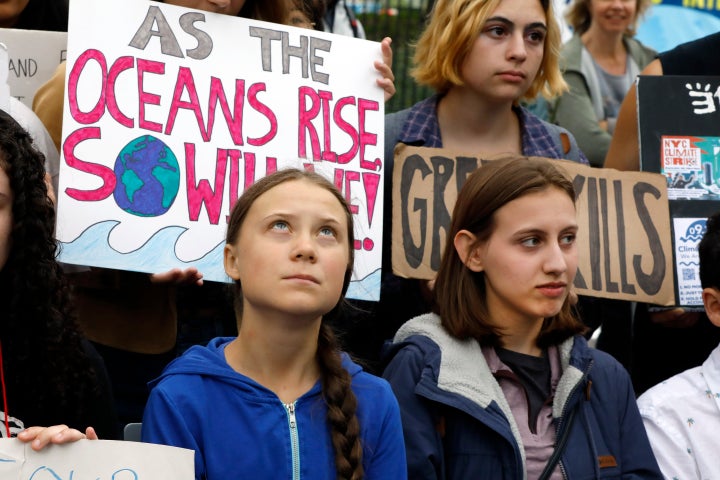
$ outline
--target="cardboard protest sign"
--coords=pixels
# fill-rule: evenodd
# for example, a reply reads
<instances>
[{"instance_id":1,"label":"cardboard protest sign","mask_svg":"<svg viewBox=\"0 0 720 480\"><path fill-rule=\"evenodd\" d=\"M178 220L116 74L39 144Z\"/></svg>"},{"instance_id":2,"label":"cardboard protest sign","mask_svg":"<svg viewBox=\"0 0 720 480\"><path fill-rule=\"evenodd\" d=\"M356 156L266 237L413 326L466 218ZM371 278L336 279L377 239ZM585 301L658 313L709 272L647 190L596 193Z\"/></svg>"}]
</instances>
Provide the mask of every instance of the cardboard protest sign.
<instances>
[{"instance_id":1,"label":"cardboard protest sign","mask_svg":"<svg viewBox=\"0 0 720 480\"><path fill-rule=\"evenodd\" d=\"M82 479L105 480L194 480L194 454L192 450L153 444L126 441L82 440L72 443L60 445L51 445L38 452L34 451L28 443L23 443L16 439L0 439L0 478L18 480L77 480Z\"/></svg>"},{"instance_id":2,"label":"cardboard protest sign","mask_svg":"<svg viewBox=\"0 0 720 480\"><path fill-rule=\"evenodd\" d=\"M553 160L566 171L575 186L579 232L576 240L579 256L578 270L574 284L577 294L609 298L643 301L665 305L674 303L674 292L668 206L665 181L661 176L653 174L621 172L610 169L596 169L569 161ZM392 206L393 212L392 259L393 271L404 278L433 279L439 267L452 211L459 191L468 175L487 162L494 160L443 149L400 146L396 147L393 177Z\"/></svg>"},{"instance_id":3,"label":"cardboard protest sign","mask_svg":"<svg viewBox=\"0 0 720 480\"><path fill-rule=\"evenodd\" d=\"M8 55L8 83L11 95L17 98L27 106L31 108L33 99L37 89L50 78L60 63L65 60L67 37L67 32L59 32L13 29L0 28L0 42L7 47Z\"/></svg>"},{"instance_id":4,"label":"cardboard protest sign","mask_svg":"<svg viewBox=\"0 0 720 480\"><path fill-rule=\"evenodd\" d=\"M706 218L720 209L720 111L720 77L686 76L642 76L638 78L637 88L641 170L663 174L667 182L675 260L674 270L677 286L677 305L702 308L702 302L697 247L705 231Z\"/></svg>"},{"instance_id":5,"label":"cardboard protest sign","mask_svg":"<svg viewBox=\"0 0 720 480\"><path fill-rule=\"evenodd\" d=\"M221 263L226 223L232 204L247 186L266 174L288 166L313 169L326 175L346 195L354 214L356 239L355 270L348 297L378 299L382 237L384 103L373 62L383 59L379 43L140 0L107 3L90 0L75 0L71 3L57 237L61 243L61 260L68 263L150 272L196 266L207 280L228 281Z\"/></svg>"}]
</instances>

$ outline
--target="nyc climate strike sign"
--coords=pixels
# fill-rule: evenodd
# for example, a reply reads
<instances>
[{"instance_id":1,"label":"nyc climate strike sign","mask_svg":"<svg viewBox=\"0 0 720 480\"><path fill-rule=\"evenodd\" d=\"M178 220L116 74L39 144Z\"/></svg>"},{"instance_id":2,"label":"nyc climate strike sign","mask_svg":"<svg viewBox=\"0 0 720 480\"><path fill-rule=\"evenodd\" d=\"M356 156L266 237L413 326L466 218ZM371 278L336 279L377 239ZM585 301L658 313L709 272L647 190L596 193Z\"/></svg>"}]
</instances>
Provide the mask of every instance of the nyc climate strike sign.
<instances>
[{"instance_id":1,"label":"nyc climate strike sign","mask_svg":"<svg viewBox=\"0 0 720 480\"><path fill-rule=\"evenodd\" d=\"M679 306L701 307L703 303L699 274L698 245L706 229L706 219L720 208L720 104L720 77L690 76L640 76L637 83L638 115L640 138L641 169L662 174L667 182L675 257L674 273L677 280Z\"/></svg>"},{"instance_id":2,"label":"nyc climate strike sign","mask_svg":"<svg viewBox=\"0 0 720 480\"><path fill-rule=\"evenodd\" d=\"M376 85L373 62L382 58L380 44L309 30L186 9L144 0L116 2L73 0L70 14L57 237L61 243L61 260L68 263L147 272L161 272L176 267L197 267L207 280L228 281L221 262L227 219L232 205L245 188L266 174L289 166L317 170L338 186L351 205L355 222L355 271L348 295L353 298L378 299L382 240L383 159L383 90Z\"/></svg>"}]
</instances>

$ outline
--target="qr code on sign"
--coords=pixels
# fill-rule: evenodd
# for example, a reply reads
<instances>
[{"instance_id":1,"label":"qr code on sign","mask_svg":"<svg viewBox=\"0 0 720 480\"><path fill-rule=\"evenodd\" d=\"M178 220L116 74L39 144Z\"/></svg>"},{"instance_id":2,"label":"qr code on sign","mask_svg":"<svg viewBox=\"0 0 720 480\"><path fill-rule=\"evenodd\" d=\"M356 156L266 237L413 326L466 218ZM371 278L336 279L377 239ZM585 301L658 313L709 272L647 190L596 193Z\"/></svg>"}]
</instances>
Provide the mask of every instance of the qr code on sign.
<instances>
[{"instance_id":1,"label":"qr code on sign","mask_svg":"<svg viewBox=\"0 0 720 480\"><path fill-rule=\"evenodd\" d=\"M696 280L696 273L694 269L690 268L683 268L682 271L682 277L684 281L692 281Z\"/></svg>"}]
</instances>

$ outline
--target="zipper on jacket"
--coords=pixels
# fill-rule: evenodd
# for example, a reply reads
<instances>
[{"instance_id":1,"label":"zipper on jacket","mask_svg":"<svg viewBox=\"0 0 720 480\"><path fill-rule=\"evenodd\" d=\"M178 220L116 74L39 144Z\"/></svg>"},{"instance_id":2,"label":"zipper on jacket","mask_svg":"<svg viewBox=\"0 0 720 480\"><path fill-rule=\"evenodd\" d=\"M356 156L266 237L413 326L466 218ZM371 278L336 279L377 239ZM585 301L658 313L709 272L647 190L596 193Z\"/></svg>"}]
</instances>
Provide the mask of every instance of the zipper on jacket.
<instances>
[{"instance_id":1,"label":"zipper on jacket","mask_svg":"<svg viewBox=\"0 0 720 480\"><path fill-rule=\"evenodd\" d=\"M576 411L574 408L569 414L566 423L567 427L563 430L562 435L556 442L556 446L551 456L548 461L548 464L555 463L559 466L563 477L565 480L567 477L562 462L559 458L563 451L568 439ZM552 472L552 470L548 475L548 479Z\"/></svg>"},{"instance_id":2,"label":"zipper on jacket","mask_svg":"<svg viewBox=\"0 0 720 480\"><path fill-rule=\"evenodd\" d=\"M560 469L562 477L564 480L568 480L569 478L566 472L563 464L562 461L558 461L558 466Z\"/></svg>"},{"instance_id":3,"label":"zipper on jacket","mask_svg":"<svg viewBox=\"0 0 720 480\"><path fill-rule=\"evenodd\" d=\"M556 447L551 458L556 455L561 456L561 450L564 450L564 444L566 443L569 436L571 426L563 430L561 438L556 438ZM580 380L573 388L572 392L567 396L568 400L572 399L579 387L581 385L585 382L594 363L592 359ZM566 402L562 412L560 421L557 428L556 435L560 433L561 427L566 423L567 415L567 406L569 402ZM557 464L564 479L569 478L562 462L562 460L558 460ZM578 404L577 408L582 408L582 406Z\"/></svg>"},{"instance_id":4,"label":"zipper on jacket","mask_svg":"<svg viewBox=\"0 0 720 480\"><path fill-rule=\"evenodd\" d=\"M295 402L287 404L284 404L288 418L288 423L290 436L292 460L292 480L300 480L300 463L299 442L299 438L295 410Z\"/></svg>"}]
</instances>

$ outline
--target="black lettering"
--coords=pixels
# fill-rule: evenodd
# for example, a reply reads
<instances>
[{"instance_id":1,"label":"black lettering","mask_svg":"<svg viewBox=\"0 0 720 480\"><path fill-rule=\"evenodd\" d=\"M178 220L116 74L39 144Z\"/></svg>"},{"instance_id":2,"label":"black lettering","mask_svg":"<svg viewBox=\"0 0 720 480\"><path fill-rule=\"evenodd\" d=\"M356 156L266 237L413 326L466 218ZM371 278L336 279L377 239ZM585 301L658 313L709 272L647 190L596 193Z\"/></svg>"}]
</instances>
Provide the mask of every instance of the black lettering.
<instances>
[{"instance_id":1,"label":"black lettering","mask_svg":"<svg viewBox=\"0 0 720 480\"><path fill-rule=\"evenodd\" d=\"M400 188L401 206L402 242L406 261L411 268L416 268L421 265L425 246L425 234L427 227L427 199L414 198L413 212L419 212L421 237L419 245L415 247L410 229L409 207L410 193L415 173L419 172L422 178L428 177L432 172L422 156L416 154L407 157L402 167Z\"/></svg>"},{"instance_id":2,"label":"black lettering","mask_svg":"<svg viewBox=\"0 0 720 480\"><path fill-rule=\"evenodd\" d=\"M573 179L573 183L575 195L576 202L583 190L586 178L582 175L578 175ZM579 268L578 269L575 277L574 284L576 288L582 289L587 289L587 284Z\"/></svg>"},{"instance_id":3,"label":"black lettering","mask_svg":"<svg viewBox=\"0 0 720 480\"><path fill-rule=\"evenodd\" d=\"M475 171L478 167L478 159L475 157L468 157L460 156L456 158L456 187L458 194L466 181L468 176Z\"/></svg>"},{"instance_id":4,"label":"black lettering","mask_svg":"<svg viewBox=\"0 0 720 480\"><path fill-rule=\"evenodd\" d=\"M605 179L600 179L601 211L601 216L603 225L604 261L605 288L607 292L619 292L618 283L611 280L610 247L608 209L607 180Z\"/></svg>"},{"instance_id":5,"label":"black lettering","mask_svg":"<svg viewBox=\"0 0 720 480\"><path fill-rule=\"evenodd\" d=\"M649 194L658 199L662 195L653 185L643 182L638 182L633 189L633 195L639 218L646 233L653 259L653 267L650 274L645 274L642 269L641 260L641 255L635 255L633 258L633 265L637 282L642 290L649 295L654 295L660 290L665 274L665 254L662 249L658 232L654 225L644 201L644 195Z\"/></svg>"},{"instance_id":6,"label":"black lettering","mask_svg":"<svg viewBox=\"0 0 720 480\"><path fill-rule=\"evenodd\" d=\"M447 185L452 178L453 174L454 160L449 158L440 156L432 156L431 161L434 171L433 194L433 214L432 237L431 267L435 272L439 269L442 252L441 249L441 240L446 234L450 225L450 213L445 204L445 192ZM441 236L441 228L445 232Z\"/></svg>"},{"instance_id":7,"label":"black lettering","mask_svg":"<svg viewBox=\"0 0 720 480\"><path fill-rule=\"evenodd\" d=\"M596 178L588 178L588 207L590 260L591 270L591 280L592 290L601 291L600 258L600 242L599 221L598 198Z\"/></svg>"},{"instance_id":8,"label":"black lettering","mask_svg":"<svg viewBox=\"0 0 720 480\"><path fill-rule=\"evenodd\" d=\"M24 59L18 59L15 61L11 59L9 60L8 71L14 73L16 77L23 77L27 78L32 77L37 73L37 63L34 59L30 58L26 58Z\"/></svg>"},{"instance_id":9,"label":"black lettering","mask_svg":"<svg viewBox=\"0 0 720 480\"><path fill-rule=\"evenodd\" d=\"M624 215L624 210L622 200L622 181L618 180L613 181L614 188L616 212L617 230L621 285L621 292L628 294L636 294L635 286L627 282L626 241Z\"/></svg>"}]
</instances>

